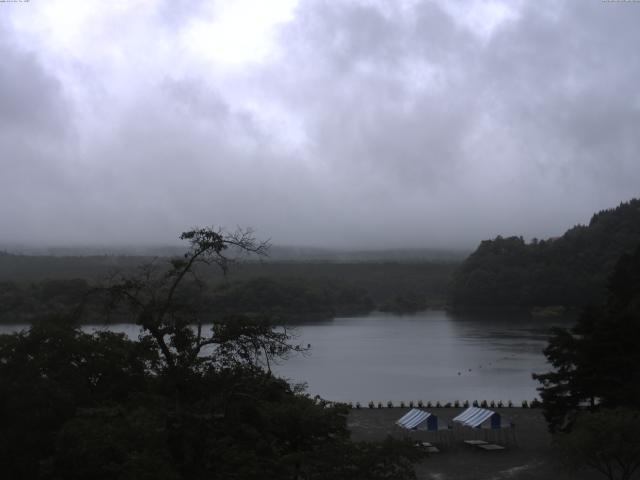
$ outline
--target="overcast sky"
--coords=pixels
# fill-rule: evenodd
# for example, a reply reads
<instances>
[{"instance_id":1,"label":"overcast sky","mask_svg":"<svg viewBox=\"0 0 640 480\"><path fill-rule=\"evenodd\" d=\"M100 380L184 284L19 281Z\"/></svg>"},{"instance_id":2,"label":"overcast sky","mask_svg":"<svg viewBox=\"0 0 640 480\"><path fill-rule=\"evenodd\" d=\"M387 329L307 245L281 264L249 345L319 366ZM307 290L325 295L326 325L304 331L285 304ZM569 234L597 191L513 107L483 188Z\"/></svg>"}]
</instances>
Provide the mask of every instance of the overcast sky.
<instances>
[{"instance_id":1,"label":"overcast sky","mask_svg":"<svg viewBox=\"0 0 640 480\"><path fill-rule=\"evenodd\" d=\"M173 242L180 232L196 225L250 226L273 243L341 247L469 247L495 235L556 236L574 224L587 222L594 211L613 206L640 194L640 3L591 0L482 1L248 0L210 1L186 0L33 0L25 3L0 3L0 241L33 244L160 244Z\"/></svg>"}]
</instances>

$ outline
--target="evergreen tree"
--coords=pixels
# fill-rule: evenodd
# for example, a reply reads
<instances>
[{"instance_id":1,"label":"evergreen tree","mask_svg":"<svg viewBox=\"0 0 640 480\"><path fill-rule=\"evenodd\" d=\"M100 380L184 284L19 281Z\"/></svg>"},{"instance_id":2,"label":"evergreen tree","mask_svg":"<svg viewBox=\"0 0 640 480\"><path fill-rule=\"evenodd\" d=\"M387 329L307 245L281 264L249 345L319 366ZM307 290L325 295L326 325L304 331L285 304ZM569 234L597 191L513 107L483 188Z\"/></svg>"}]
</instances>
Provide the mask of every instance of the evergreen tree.
<instances>
[{"instance_id":1,"label":"evergreen tree","mask_svg":"<svg viewBox=\"0 0 640 480\"><path fill-rule=\"evenodd\" d=\"M542 385L540 391L546 418L552 431L569 429L580 407L596 408L625 407L640 409L640 310L640 246L633 254L621 256L609 281L609 294L606 304L600 307L586 309L572 329L555 329L545 353L554 370L550 373L533 375Z\"/></svg>"}]
</instances>

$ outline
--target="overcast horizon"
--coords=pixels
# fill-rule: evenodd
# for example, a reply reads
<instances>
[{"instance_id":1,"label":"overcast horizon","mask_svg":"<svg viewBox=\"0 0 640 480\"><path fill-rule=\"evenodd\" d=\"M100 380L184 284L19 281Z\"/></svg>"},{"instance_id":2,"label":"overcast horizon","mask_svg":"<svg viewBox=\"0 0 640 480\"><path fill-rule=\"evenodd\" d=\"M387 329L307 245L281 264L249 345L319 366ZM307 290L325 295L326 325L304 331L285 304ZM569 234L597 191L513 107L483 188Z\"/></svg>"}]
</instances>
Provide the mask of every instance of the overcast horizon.
<instances>
[{"instance_id":1,"label":"overcast horizon","mask_svg":"<svg viewBox=\"0 0 640 480\"><path fill-rule=\"evenodd\" d=\"M194 226L252 227L258 238L271 238L272 244L355 249L414 248L474 248L481 240L501 235L546 238L560 235L573 225L588 223L593 213L639 196L640 178L640 2L483 0L464 1L260 0L207 1L165 0L92 1L32 0L28 2L0 2L0 225L0 244L49 245L174 245L180 233Z\"/></svg>"}]
</instances>

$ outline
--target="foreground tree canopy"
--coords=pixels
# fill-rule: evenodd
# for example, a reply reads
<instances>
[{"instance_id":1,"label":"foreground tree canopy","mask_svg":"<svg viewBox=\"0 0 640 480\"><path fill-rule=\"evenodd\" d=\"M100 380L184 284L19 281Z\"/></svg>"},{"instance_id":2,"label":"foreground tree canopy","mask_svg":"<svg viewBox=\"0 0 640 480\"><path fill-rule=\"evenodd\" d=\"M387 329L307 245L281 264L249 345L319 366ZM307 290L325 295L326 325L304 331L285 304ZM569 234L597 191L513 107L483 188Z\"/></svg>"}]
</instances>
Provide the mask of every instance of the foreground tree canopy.
<instances>
[{"instance_id":1,"label":"foreground tree canopy","mask_svg":"<svg viewBox=\"0 0 640 480\"><path fill-rule=\"evenodd\" d=\"M336 479L413 478L413 464L421 455L410 445L390 440L382 444L351 443L346 425L347 407L326 403L271 375L270 362L299 351L286 330L271 327L266 319L235 316L216 323L208 330L203 326L201 313L208 306L199 302L201 286L196 265L214 265L226 270L238 254L263 253L267 245L255 241L250 231L227 232L210 229L196 229L181 235L191 246L183 258L173 259L168 266L144 265L136 276L114 277L110 284L96 292L112 312L126 313L143 329L138 341L127 340L124 335L109 332L85 333L77 328L79 318L53 317L37 323L27 332L0 336L0 463L7 479L228 479L277 478Z\"/></svg>"}]
</instances>

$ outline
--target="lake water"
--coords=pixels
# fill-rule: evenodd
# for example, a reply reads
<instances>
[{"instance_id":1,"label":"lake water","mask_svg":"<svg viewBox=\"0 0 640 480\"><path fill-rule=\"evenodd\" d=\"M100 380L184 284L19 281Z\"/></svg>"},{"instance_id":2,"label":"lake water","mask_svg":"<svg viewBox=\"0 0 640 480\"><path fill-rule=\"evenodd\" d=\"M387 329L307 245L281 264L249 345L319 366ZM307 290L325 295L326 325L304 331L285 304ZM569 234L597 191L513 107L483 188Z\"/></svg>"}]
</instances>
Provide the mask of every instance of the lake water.
<instances>
[{"instance_id":1,"label":"lake water","mask_svg":"<svg viewBox=\"0 0 640 480\"><path fill-rule=\"evenodd\" d=\"M554 325L569 326L568 320L531 318L518 315L476 315L456 316L444 311L428 311L410 315L400 315L376 312L365 316L339 318L295 327L296 343L312 345L309 354L294 356L273 368L278 374L296 383L307 382L309 393L334 401L369 402L429 401L502 400L517 403L535 398L537 384L531 377L532 372L546 372L549 368L541 351L546 345L549 328ZM138 328L134 325L110 325L111 330L122 331L136 339ZM0 325L0 332L15 331L25 326ZM84 327L91 331L97 327Z\"/></svg>"}]
</instances>

